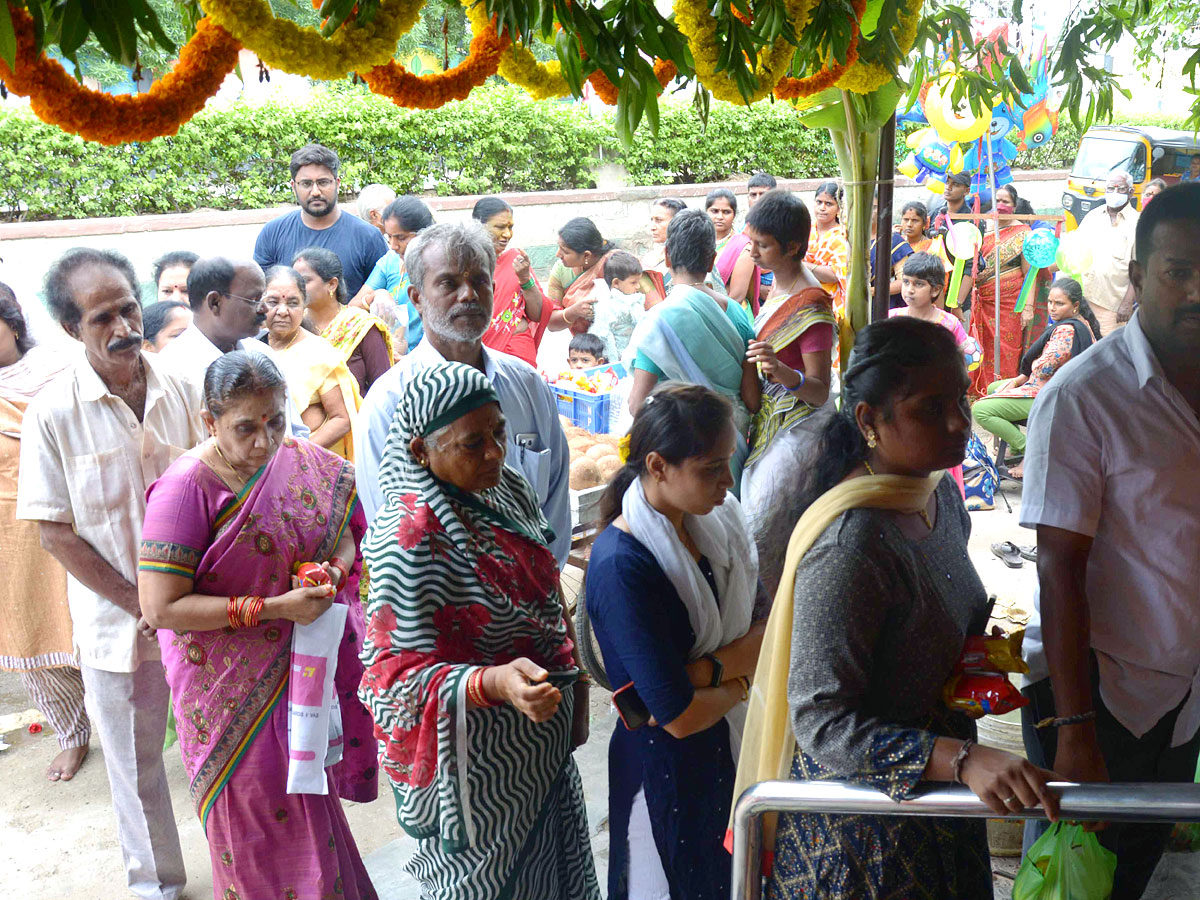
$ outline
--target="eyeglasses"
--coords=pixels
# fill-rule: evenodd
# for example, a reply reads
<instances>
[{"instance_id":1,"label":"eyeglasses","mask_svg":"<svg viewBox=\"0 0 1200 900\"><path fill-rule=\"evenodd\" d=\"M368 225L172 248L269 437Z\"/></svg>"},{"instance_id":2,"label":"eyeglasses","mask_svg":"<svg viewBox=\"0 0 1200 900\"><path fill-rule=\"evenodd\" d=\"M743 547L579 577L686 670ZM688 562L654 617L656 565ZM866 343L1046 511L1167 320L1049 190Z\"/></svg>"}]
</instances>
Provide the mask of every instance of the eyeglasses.
<instances>
[{"instance_id":1,"label":"eyeglasses","mask_svg":"<svg viewBox=\"0 0 1200 900\"><path fill-rule=\"evenodd\" d=\"M302 308L302 304L299 300L278 298L269 298L262 301L268 310L273 310L279 307L285 307L290 310L297 310Z\"/></svg>"},{"instance_id":2,"label":"eyeglasses","mask_svg":"<svg viewBox=\"0 0 1200 900\"><path fill-rule=\"evenodd\" d=\"M314 185L322 190L327 190L335 184L335 180L330 178L322 178L314 181L309 179L294 181L295 186L303 191L311 190Z\"/></svg>"},{"instance_id":3,"label":"eyeglasses","mask_svg":"<svg viewBox=\"0 0 1200 900\"><path fill-rule=\"evenodd\" d=\"M224 296L237 299L255 308L262 304L262 298L253 299L234 294L227 292L220 292L222 296Z\"/></svg>"}]
</instances>

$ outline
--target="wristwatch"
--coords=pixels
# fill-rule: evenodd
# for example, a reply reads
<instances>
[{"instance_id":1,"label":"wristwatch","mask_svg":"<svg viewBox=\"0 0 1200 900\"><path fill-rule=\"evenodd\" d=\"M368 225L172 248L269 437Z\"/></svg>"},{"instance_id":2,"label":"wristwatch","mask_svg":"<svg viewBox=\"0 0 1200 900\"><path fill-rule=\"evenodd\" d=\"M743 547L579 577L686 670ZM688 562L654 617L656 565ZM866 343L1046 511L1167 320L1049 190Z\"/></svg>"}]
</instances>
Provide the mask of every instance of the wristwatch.
<instances>
[{"instance_id":1,"label":"wristwatch","mask_svg":"<svg viewBox=\"0 0 1200 900\"><path fill-rule=\"evenodd\" d=\"M722 683L724 671L724 665L718 657L711 653L703 654L703 658L709 660L713 667L713 673L710 687L720 687Z\"/></svg>"}]
</instances>

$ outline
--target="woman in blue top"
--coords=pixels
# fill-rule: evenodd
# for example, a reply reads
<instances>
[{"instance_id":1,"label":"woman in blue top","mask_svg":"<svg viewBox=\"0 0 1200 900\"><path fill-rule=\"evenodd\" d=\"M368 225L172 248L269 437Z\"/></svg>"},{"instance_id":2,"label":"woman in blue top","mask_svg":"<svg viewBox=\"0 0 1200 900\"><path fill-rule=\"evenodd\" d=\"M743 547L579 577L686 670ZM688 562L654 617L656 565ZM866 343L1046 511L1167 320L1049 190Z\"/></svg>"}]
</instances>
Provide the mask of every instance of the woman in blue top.
<instances>
[{"instance_id":1,"label":"woman in blue top","mask_svg":"<svg viewBox=\"0 0 1200 900\"><path fill-rule=\"evenodd\" d=\"M668 226L665 254L673 276L666 301L653 307L634 331L629 346L636 349L628 408L634 415L658 381L681 381L701 385L723 395L731 404L735 434L735 448L731 460L735 496L739 494L742 470L749 451L747 435L752 415L761 407L762 385L755 363L746 360L748 343L756 339L753 323L738 303L704 285L716 253L716 234L708 215L695 210L685 210L675 215Z\"/></svg>"},{"instance_id":2,"label":"woman in blue top","mask_svg":"<svg viewBox=\"0 0 1200 900\"><path fill-rule=\"evenodd\" d=\"M730 857L722 847L730 813L737 747L768 608L758 577L757 555L737 500L728 492L733 483L729 463L735 446L730 403L716 393L697 385L669 384L654 390L634 417L627 463L613 478L601 504L605 527L593 546L587 581L586 606L611 685L638 694L653 718L633 731L621 723L614 732L609 750L610 900L724 900L730 892Z\"/></svg>"}]
</instances>

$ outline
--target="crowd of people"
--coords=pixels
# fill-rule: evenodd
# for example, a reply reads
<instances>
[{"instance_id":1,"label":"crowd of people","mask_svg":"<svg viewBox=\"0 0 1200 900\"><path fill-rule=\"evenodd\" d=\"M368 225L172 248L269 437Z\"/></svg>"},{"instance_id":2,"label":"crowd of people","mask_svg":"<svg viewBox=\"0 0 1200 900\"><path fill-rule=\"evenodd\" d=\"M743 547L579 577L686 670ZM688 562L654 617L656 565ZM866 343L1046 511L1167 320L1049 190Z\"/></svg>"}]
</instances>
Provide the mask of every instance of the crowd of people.
<instances>
[{"instance_id":1,"label":"crowd of people","mask_svg":"<svg viewBox=\"0 0 1200 900\"><path fill-rule=\"evenodd\" d=\"M821 184L812 207L758 172L740 229L735 193L716 189L698 210L666 197L650 205L651 249L640 259L579 217L558 229L557 261L543 282L513 238L514 208L498 196L479 199L468 223L439 223L423 201L372 185L354 215L339 208L338 158L309 144L290 163L298 209L266 224L246 260L168 253L154 265L157 300L144 308L134 267L114 250L70 249L45 273L44 302L80 353L52 353L32 341L20 298L0 284L0 475L8 626L0 638L0 666L17 671L60 739L48 778L69 781L84 761L93 725L103 745L129 890L141 898L179 898L187 881L162 755L170 717L209 848L216 900L377 896L339 801L374 801L381 772L393 791L400 826L418 841L408 867L427 898L600 898L575 750L588 740L591 680L612 685L621 720L609 744L609 898L700 900L729 896L727 832L734 797L749 784L772 778L856 780L902 800L922 781L963 783L999 814L1038 805L1058 817L1050 780L1191 780L1200 750L1199 643L1194 612L1200 497L1187 480L1200 462L1200 184L1165 188L1138 215L1126 175L1111 177L1105 204L1082 221L1098 250L1082 282L1059 277L1022 314L1012 311L1024 275L1022 201L1010 185L995 195L999 219L953 303L944 217L967 207L966 186L952 177L941 210L907 203L890 238L892 315L859 331L848 358L835 367L851 256L838 183ZM1025 458L1022 524L1038 529L1040 587L1031 634L1027 759L977 744L974 722L942 698L968 636L985 634L991 605L970 559L961 467L974 421ZM767 834L769 897L992 896L986 837L979 822L904 817L782 815ZM550 385L534 366L545 333L570 329L572 366L622 361L629 370L621 467L607 482L581 607L604 663L587 669L559 577L571 547L570 450ZM1118 854L1116 898L1140 897L1167 839L1160 826L1120 825L1102 835Z\"/></svg>"}]
</instances>

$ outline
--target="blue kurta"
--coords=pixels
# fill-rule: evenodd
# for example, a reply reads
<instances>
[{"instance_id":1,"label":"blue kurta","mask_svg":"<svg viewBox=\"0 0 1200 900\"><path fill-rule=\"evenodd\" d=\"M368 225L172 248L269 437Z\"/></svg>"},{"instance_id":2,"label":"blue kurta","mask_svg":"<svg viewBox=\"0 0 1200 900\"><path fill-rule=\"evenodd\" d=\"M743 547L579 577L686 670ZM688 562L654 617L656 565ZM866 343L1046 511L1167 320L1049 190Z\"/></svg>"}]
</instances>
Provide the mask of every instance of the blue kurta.
<instances>
[{"instance_id":1,"label":"blue kurta","mask_svg":"<svg viewBox=\"0 0 1200 900\"><path fill-rule=\"evenodd\" d=\"M730 857L722 845L729 819L735 770L730 748L728 727L724 718L711 728L683 739L674 738L661 727L646 726L632 732L618 723L609 745L610 837L609 900L625 900L629 895L628 827L632 802L639 789L643 789L657 850L675 900L725 900L730 894ZM670 723L686 709L695 695L685 670L695 639L683 601L649 550L632 536L610 525L594 543L587 576L587 609L611 685L619 687L631 682L657 721ZM701 568L717 593L707 564L702 559Z\"/></svg>"}]
</instances>

